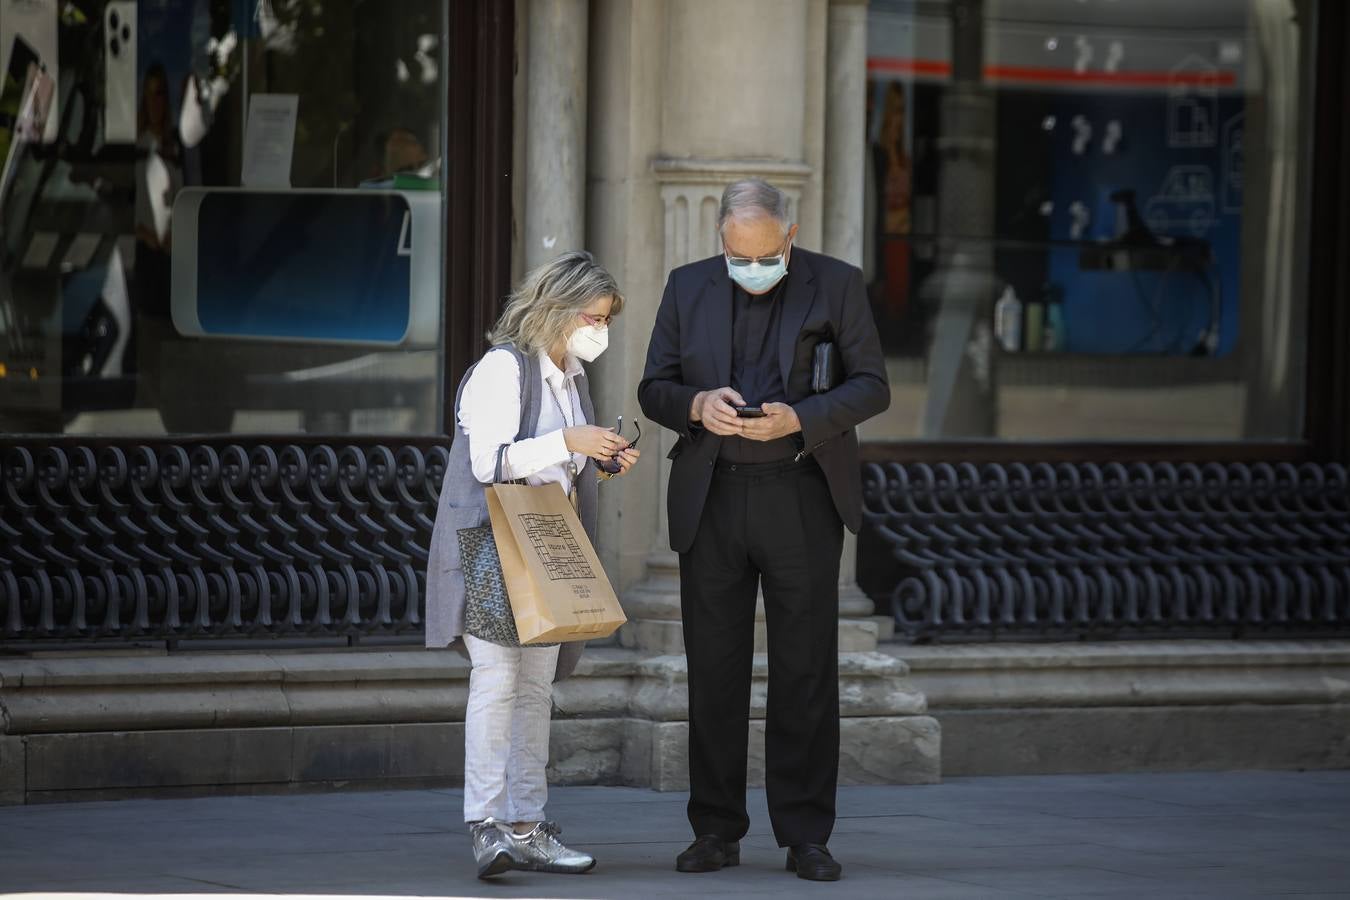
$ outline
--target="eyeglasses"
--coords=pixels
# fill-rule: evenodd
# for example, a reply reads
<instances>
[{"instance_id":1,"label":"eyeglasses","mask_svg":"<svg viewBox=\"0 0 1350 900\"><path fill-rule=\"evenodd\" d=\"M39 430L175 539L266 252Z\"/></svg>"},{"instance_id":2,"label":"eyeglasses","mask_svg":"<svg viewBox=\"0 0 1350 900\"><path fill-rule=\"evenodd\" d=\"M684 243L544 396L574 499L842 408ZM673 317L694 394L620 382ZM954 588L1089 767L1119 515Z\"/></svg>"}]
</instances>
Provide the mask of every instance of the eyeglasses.
<instances>
[{"instance_id":1,"label":"eyeglasses","mask_svg":"<svg viewBox=\"0 0 1350 900\"><path fill-rule=\"evenodd\" d=\"M595 316L582 312L578 314L586 323L594 327L607 328L612 321L613 317L609 315Z\"/></svg>"},{"instance_id":2,"label":"eyeglasses","mask_svg":"<svg viewBox=\"0 0 1350 900\"><path fill-rule=\"evenodd\" d=\"M783 247L776 254L762 257L749 257L726 255L729 264L734 267L747 267L753 264L764 266L775 266L782 262L789 243L785 241ZM724 243L724 253L727 251Z\"/></svg>"},{"instance_id":3,"label":"eyeglasses","mask_svg":"<svg viewBox=\"0 0 1350 900\"><path fill-rule=\"evenodd\" d=\"M617 455L606 461L600 461L596 464L605 472L611 475L617 474L623 469ZM636 447L641 437L640 421L634 419L634 425L637 433L633 440L629 442L627 449L632 449ZM623 422L623 415L617 417L616 428L616 433L622 436Z\"/></svg>"}]
</instances>

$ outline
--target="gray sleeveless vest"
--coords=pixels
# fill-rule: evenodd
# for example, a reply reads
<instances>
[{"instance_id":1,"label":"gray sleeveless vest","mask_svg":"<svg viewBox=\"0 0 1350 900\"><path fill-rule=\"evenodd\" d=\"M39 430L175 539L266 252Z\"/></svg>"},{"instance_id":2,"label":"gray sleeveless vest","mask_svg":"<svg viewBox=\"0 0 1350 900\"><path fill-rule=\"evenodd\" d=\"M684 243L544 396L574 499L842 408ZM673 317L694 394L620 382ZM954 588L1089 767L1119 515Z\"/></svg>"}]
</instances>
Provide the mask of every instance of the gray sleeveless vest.
<instances>
[{"instance_id":1,"label":"gray sleeveless vest","mask_svg":"<svg viewBox=\"0 0 1350 900\"><path fill-rule=\"evenodd\" d=\"M459 425L459 411L462 393L476 365L466 372L457 389L454 410L454 436L440 493L426 572L426 647L446 648L463 636L465 592L456 531L489 523L484 486L473 474L468 438ZM520 367L521 412L516 441L535 436L541 409L541 369L538 357L524 353L512 345L499 345L488 352L501 350L512 353ZM597 511L597 470L593 460L588 460L577 481L579 517L593 543L596 535ZM574 669L585 642L563 642L554 679L565 678ZM596 416L584 373L574 379L586 423L594 423Z\"/></svg>"}]
</instances>

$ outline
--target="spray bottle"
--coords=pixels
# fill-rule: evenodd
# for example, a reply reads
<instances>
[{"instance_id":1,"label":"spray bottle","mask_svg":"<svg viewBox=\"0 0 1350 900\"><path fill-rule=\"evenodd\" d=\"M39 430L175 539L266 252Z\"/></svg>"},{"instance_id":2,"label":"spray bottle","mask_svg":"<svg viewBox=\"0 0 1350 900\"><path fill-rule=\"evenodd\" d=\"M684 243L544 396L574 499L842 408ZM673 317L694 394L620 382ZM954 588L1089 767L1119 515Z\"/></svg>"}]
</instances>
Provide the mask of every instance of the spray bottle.
<instances>
[{"instance_id":1,"label":"spray bottle","mask_svg":"<svg viewBox=\"0 0 1350 900\"><path fill-rule=\"evenodd\" d=\"M1004 289L995 306L994 315L994 324L995 336L1005 352L1018 352L1022 347L1022 324L1023 306L1010 283Z\"/></svg>"}]
</instances>

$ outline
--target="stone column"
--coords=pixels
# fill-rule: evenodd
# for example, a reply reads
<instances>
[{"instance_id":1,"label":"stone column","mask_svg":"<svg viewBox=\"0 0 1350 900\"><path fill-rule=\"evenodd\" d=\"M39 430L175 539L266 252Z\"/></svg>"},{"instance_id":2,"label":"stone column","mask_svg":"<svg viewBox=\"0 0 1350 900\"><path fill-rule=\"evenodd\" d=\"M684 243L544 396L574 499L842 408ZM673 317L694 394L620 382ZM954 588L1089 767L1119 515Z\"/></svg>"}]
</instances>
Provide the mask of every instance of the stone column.
<instances>
[{"instance_id":1,"label":"stone column","mask_svg":"<svg viewBox=\"0 0 1350 900\"><path fill-rule=\"evenodd\" d=\"M863 231L864 171L866 147L866 63L867 5L865 0L830 0L827 39L823 250L828 254L861 267L863 251ZM841 569L840 608L843 617L869 617L875 606L856 584L857 537L846 532Z\"/></svg>"},{"instance_id":2,"label":"stone column","mask_svg":"<svg viewBox=\"0 0 1350 900\"><path fill-rule=\"evenodd\" d=\"M741 0L733 5L711 0L681 0L666 7L667 75L662 96L662 153L652 164L664 207L664 264L666 270L721 252L715 226L717 207L725 184L743 177L763 177L789 195L791 217L798 220L805 186L814 173L806 158L807 34L810 0ZM670 548L664 507L670 466L665 459L675 435L663 431L660 447L658 528L644 579L623 594L630 622L621 635L622 643L661 653L682 652L677 558ZM866 616L872 606L853 584L855 549L851 541L844 558L851 589L840 594L844 616ZM871 622L841 622L841 650L873 649L877 629ZM736 42L733 36L753 31L764 20L778 23L774 42ZM860 105L857 125L859 141L863 137Z\"/></svg>"},{"instance_id":3,"label":"stone column","mask_svg":"<svg viewBox=\"0 0 1350 900\"><path fill-rule=\"evenodd\" d=\"M622 354L606 354L600 390L604 402L617 405L621 389L628 403L642 369L648 337L668 270L720 251L714 220L721 192L730 180L760 176L786 190L803 246L857 257L822 243L825 202L829 0L592 0L588 241L620 278L630 302L618 324ZM624 582L621 597L631 622L620 632L620 643L641 650L623 713L622 780L664 789L686 789L688 727L677 557L670 551L665 512L671 435L658 428L644 438L642 469L608 489L622 488L622 508L610 507L608 546L622 546L622 564L633 566L634 583ZM863 781L932 781L939 773L940 731L908 677L904 662L874 651L878 626L870 621L840 620L841 777L846 783L860 767ZM560 685L560 706L577 710L583 696L603 697L608 711L619 687L603 681L598 668ZM758 699L752 705L749 779L762 782L764 710ZM762 699L767 670L761 621L752 693ZM774 24L772 41L747 42L767 21ZM555 747L554 758L568 758L567 747ZM597 745L587 736L589 759ZM854 606L845 596L845 617ZM851 546L844 567L854 563Z\"/></svg>"},{"instance_id":4,"label":"stone column","mask_svg":"<svg viewBox=\"0 0 1350 900\"><path fill-rule=\"evenodd\" d=\"M939 160L938 218L939 234L937 268L920 290L921 300L938 308L928 358L929 375L922 430L924 437L989 437L997 434L996 371L998 355L993 352L992 307L999 282L993 266L996 126L995 98L983 83L985 0L953 0L949 5L952 78L941 99L939 137L935 142Z\"/></svg>"},{"instance_id":5,"label":"stone column","mask_svg":"<svg viewBox=\"0 0 1350 900\"><path fill-rule=\"evenodd\" d=\"M801 160L813 171L802 187L797 239L798 246L816 250L824 249L824 183L825 171L828 92L827 62L828 25L830 0L807 0L807 30L806 55L803 65L805 88L803 99L803 141Z\"/></svg>"},{"instance_id":6,"label":"stone column","mask_svg":"<svg viewBox=\"0 0 1350 900\"><path fill-rule=\"evenodd\" d=\"M1308 51L1306 32L1291 0L1263 0L1250 8L1247 32L1248 59L1258 59L1260 103L1251 103L1219 126L1223 169L1223 206L1241 208L1241 247L1259 249L1242 253L1240 287L1243 297L1250 291L1262 297L1261 302L1239 303L1238 354L1243 360L1248 385L1243 437L1252 440L1297 432L1306 389L1302 357L1295 348L1304 346L1308 322L1306 276L1297 247L1308 245L1308 219L1289 198L1302 195L1307 177L1300 150L1301 119L1308 105L1298 73Z\"/></svg>"},{"instance_id":7,"label":"stone column","mask_svg":"<svg viewBox=\"0 0 1350 900\"><path fill-rule=\"evenodd\" d=\"M788 193L790 214L795 218L803 184L811 173L806 164L760 160L662 158L653 162L653 171L659 184L665 215L663 260L665 271L720 252L720 244L716 230L716 213L725 184L746 177L761 177ZM669 547L668 521L664 510L671 463L665 458L676 440L675 434L662 428L659 446L659 505L657 533L648 560L646 578L624 594L624 605L631 621L620 636L623 644L665 653L682 651L679 600L678 557Z\"/></svg>"},{"instance_id":8,"label":"stone column","mask_svg":"<svg viewBox=\"0 0 1350 900\"><path fill-rule=\"evenodd\" d=\"M530 0L528 5L527 38L527 115L525 191L524 258L526 269L541 264L564 250L582 248L585 241L585 201L589 0Z\"/></svg>"},{"instance_id":9,"label":"stone column","mask_svg":"<svg viewBox=\"0 0 1350 900\"><path fill-rule=\"evenodd\" d=\"M662 158L653 162L653 170L660 185L665 215L664 270L668 272L677 267L721 252L716 226L716 215L723 189L729 182L748 177L763 177L789 194L790 217L794 217L800 202L801 186L810 172L803 163L775 163L769 160L747 161L720 159L680 159ZM658 533L654 549L654 559L659 566L676 565L675 554L669 550L668 521L664 511L659 517ZM676 439L674 433L662 430L660 498L665 499L670 466L666 456Z\"/></svg>"},{"instance_id":10,"label":"stone column","mask_svg":"<svg viewBox=\"0 0 1350 900\"><path fill-rule=\"evenodd\" d=\"M827 43L827 88L824 189L824 252L858 266L862 265L864 179L866 144L866 75L867 5L865 0L832 0L829 9Z\"/></svg>"}]
</instances>

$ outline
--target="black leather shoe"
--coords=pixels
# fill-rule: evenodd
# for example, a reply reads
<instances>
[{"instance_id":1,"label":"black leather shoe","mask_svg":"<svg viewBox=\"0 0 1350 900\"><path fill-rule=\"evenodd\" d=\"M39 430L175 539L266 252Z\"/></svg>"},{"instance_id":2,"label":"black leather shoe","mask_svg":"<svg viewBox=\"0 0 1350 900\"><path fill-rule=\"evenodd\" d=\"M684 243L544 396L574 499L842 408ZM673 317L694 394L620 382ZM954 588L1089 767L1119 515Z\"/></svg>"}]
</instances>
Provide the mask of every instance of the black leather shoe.
<instances>
[{"instance_id":1,"label":"black leather shoe","mask_svg":"<svg viewBox=\"0 0 1350 900\"><path fill-rule=\"evenodd\" d=\"M787 871L796 873L799 878L814 881L839 881L842 874L842 867L831 855L825 845L815 844L805 844L790 847L787 854L786 865Z\"/></svg>"},{"instance_id":2,"label":"black leather shoe","mask_svg":"<svg viewBox=\"0 0 1350 900\"><path fill-rule=\"evenodd\" d=\"M683 852L677 857L676 868L677 872L690 873L712 872L739 864L739 843L734 841L726 841L715 835L704 835L699 837Z\"/></svg>"}]
</instances>

